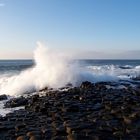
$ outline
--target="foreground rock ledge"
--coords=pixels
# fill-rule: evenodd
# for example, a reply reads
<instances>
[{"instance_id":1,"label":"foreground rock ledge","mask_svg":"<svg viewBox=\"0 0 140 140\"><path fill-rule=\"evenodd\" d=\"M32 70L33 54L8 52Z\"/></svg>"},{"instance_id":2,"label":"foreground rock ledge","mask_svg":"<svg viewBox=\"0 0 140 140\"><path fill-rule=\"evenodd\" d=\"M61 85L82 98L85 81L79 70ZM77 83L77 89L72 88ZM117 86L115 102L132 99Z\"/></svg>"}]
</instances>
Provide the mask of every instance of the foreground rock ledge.
<instances>
[{"instance_id":1,"label":"foreground rock ledge","mask_svg":"<svg viewBox=\"0 0 140 140\"><path fill-rule=\"evenodd\" d=\"M19 110L12 113L6 115L6 117L0 117L0 140L116 140L120 139L129 140L140 140L140 87L133 88L129 85L125 85L125 88L119 89L107 88L106 84L112 86L112 83L105 83L105 82L93 84L87 81L82 83L80 87L71 88L66 91L50 91L44 90L44 96L35 95L29 98L24 110Z\"/></svg>"}]
</instances>

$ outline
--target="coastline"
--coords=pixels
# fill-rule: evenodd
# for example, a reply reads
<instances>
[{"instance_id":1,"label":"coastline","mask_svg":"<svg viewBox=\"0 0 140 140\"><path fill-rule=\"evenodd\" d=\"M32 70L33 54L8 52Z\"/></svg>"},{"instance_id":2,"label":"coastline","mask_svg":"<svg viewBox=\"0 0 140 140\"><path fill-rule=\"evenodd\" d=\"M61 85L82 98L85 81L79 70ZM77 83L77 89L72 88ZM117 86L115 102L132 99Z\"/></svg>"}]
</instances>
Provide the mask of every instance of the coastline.
<instances>
[{"instance_id":1,"label":"coastline","mask_svg":"<svg viewBox=\"0 0 140 140\"><path fill-rule=\"evenodd\" d=\"M129 84L125 84L118 88L120 86L116 83L110 82L101 82L93 84L87 81L82 83L79 87L71 87L67 89L66 88L59 90L48 90L47 88L35 95L30 96L26 98L22 97L9 101L9 106L14 107L13 102L16 107L23 105L25 105L25 109L18 110L8 114L4 117L0 117L0 134L1 140L35 140L33 139L40 140L105 140L128 139L139 139L140 137L139 131L140 127L140 84L138 83L136 87L130 86Z\"/></svg>"}]
</instances>

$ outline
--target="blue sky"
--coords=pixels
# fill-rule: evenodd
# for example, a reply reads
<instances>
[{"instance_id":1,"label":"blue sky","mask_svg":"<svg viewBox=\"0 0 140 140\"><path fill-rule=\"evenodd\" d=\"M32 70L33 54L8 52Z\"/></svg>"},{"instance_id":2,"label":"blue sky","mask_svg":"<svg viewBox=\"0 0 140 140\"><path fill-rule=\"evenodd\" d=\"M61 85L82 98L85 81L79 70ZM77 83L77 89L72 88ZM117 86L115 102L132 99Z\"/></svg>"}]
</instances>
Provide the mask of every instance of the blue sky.
<instances>
[{"instance_id":1,"label":"blue sky","mask_svg":"<svg viewBox=\"0 0 140 140\"><path fill-rule=\"evenodd\" d=\"M80 58L135 58L140 58L140 0L0 0L0 58L32 58L32 52L34 49L38 40L40 41L47 42L51 48L63 51L67 53L69 52Z\"/></svg>"}]
</instances>

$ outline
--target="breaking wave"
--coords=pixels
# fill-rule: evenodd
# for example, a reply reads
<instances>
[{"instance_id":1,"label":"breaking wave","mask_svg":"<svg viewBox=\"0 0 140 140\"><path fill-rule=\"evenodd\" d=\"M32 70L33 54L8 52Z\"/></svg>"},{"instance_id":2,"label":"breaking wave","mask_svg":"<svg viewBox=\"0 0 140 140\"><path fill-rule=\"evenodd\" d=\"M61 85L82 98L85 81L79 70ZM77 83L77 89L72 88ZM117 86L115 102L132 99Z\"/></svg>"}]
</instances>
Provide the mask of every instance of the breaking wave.
<instances>
[{"instance_id":1,"label":"breaking wave","mask_svg":"<svg viewBox=\"0 0 140 140\"><path fill-rule=\"evenodd\" d=\"M114 81L122 79L131 79L132 77L136 77L140 75L140 66L136 66L134 67L127 65L122 67L115 65L108 65L94 66L96 65L81 66L80 62L75 61L59 53L57 53L46 47L39 42L38 41L37 46L37 47L34 52L34 65L20 72L12 73L7 73L0 75L0 96L1 94L14 95L20 95L24 93L28 93L30 92L37 91L46 87L54 88L58 88L63 87L70 83L74 86L77 86L83 81L97 82L102 81Z\"/></svg>"}]
</instances>

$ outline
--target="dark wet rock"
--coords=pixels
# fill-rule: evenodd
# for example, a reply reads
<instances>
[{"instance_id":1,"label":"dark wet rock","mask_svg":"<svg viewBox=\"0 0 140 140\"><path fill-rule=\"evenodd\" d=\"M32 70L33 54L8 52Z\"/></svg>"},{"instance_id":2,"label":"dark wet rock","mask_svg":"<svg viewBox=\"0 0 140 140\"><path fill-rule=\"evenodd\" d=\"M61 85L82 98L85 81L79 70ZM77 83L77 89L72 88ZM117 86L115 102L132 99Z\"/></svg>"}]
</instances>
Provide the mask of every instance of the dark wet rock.
<instances>
[{"instance_id":1,"label":"dark wet rock","mask_svg":"<svg viewBox=\"0 0 140 140\"><path fill-rule=\"evenodd\" d=\"M23 136L19 136L19 138L18 136L16 140L25 140L25 137Z\"/></svg>"},{"instance_id":2,"label":"dark wet rock","mask_svg":"<svg viewBox=\"0 0 140 140\"><path fill-rule=\"evenodd\" d=\"M140 85L135 88L132 87L128 84L123 84L124 88L120 89L114 88L107 88L106 85L115 87L118 86L116 83L106 82L102 82L94 84L87 81L82 83L80 87L71 87L66 90L60 90L52 91L44 89L40 96L38 92L38 94L31 97L25 98L27 100L25 110L19 110L8 114L4 117L0 117L0 132L1 138L10 139L16 139L21 136L23 136L25 140L32 140L36 139L43 140L47 139L54 140L93 140L103 140L107 138L108 140L127 139L140 139L139 129L140 131L140 89ZM24 97L13 99L14 105L15 107L15 103L22 104L22 101L24 101ZM9 104L12 105L12 99Z\"/></svg>"},{"instance_id":3,"label":"dark wet rock","mask_svg":"<svg viewBox=\"0 0 140 140\"><path fill-rule=\"evenodd\" d=\"M20 98L16 98L10 99L10 100L6 102L4 106L6 107L4 108L11 108L16 107L23 106L28 104L28 99L24 97L18 97Z\"/></svg>"},{"instance_id":4,"label":"dark wet rock","mask_svg":"<svg viewBox=\"0 0 140 140\"><path fill-rule=\"evenodd\" d=\"M68 112L78 112L79 110L79 106L77 105L73 105L69 106L66 110Z\"/></svg>"},{"instance_id":5,"label":"dark wet rock","mask_svg":"<svg viewBox=\"0 0 140 140\"><path fill-rule=\"evenodd\" d=\"M41 91L39 92L46 91L48 90L48 87L46 87L44 88L38 91Z\"/></svg>"},{"instance_id":6,"label":"dark wet rock","mask_svg":"<svg viewBox=\"0 0 140 140\"><path fill-rule=\"evenodd\" d=\"M55 136L55 138L54 136L52 140L67 140L66 137L62 136Z\"/></svg>"},{"instance_id":7,"label":"dark wet rock","mask_svg":"<svg viewBox=\"0 0 140 140\"><path fill-rule=\"evenodd\" d=\"M40 137L38 136L31 136L29 140L40 140Z\"/></svg>"},{"instance_id":8,"label":"dark wet rock","mask_svg":"<svg viewBox=\"0 0 140 140\"><path fill-rule=\"evenodd\" d=\"M95 87L97 87L94 89L98 90L102 90L103 91L107 90L106 84L108 83L106 82L97 82L99 83L95 83Z\"/></svg>"},{"instance_id":9,"label":"dark wet rock","mask_svg":"<svg viewBox=\"0 0 140 140\"><path fill-rule=\"evenodd\" d=\"M117 137L122 138L124 134L123 133L122 131L116 131L112 134Z\"/></svg>"},{"instance_id":10,"label":"dark wet rock","mask_svg":"<svg viewBox=\"0 0 140 140\"><path fill-rule=\"evenodd\" d=\"M136 81L140 81L140 76L136 76L138 77L133 77L132 80Z\"/></svg>"},{"instance_id":11,"label":"dark wet rock","mask_svg":"<svg viewBox=\"0 0 140 140\"><path fill-rule=\"evenodd\" d=\"M92 88L93 88L93 84L91 82L87 81L84 82L83 81L80 87L81 88L85 89Z\"/></svg>"},{"instance_id":12,"label":"dark wet rock","mask_svg":"<svg viewBox=\"0 0 140 140\"><path fill-rule=\"evenodd\" d=\"M0 127L0 131L6 131L10 130L14 128L14 125L13 125L9 123L4 124L6 123L2 124Z\"/></svg>"},{"instance_id":13,"label":"dark wet rock","mask_svg":"<svg viewBox=\"0 0 140 140\"><path fill-rule=\"evenodd\" d=\"M90 107L94 110L98 110L102 108L102 104L98 103L97 103L92 107Z\"/></svg>"},{"instance_id":14,"label":"dark wet rock","mask_svg":"<svg viewBox=\"0 0 140 140\"><path fill-rule=\"evenodd\" d=\"M36 112L39 112L40 110L40 106L38 105L37 104L34 108L35 113Z\"/></svg>"},{"instance_id":15,"label":"dark wet rock","mask_svg":"<svg viewBox=\"0 0 140 140\"><path fill-rule=\"evenodd\" d=\"M76 140L76 135L74 134L69 134L67 137L68 140Z\"/></svg>"},{"instance_id":16,"label":"dark wet rock","mask_svg":"<svg viewBox=\"0 0 140 140\"><path fill-rule=\"evenodd\" d=\"M63 125L57 125L59 126L54 126L54 132L55 136L67 136L66 130L65 129Z\"/></svg>"},{"instance_id":17,"label":"dark wet rock","mask_svg":"<svg viewBox=\"0 0 140 140\"><path fill-rule=\"evenodd\" d=\"M130 124L132 123L132 119L128 117L124 116L123 115L124 123L129 125Z\"/></svg>"},{"instance_id":18,"label":"dark wet rock","mask_svg":"<svg viewBox=\"0 0 140 140\"><path fill-rule=\"evenodd\" d=\"M26 124L22 123L21 124L17 124L15 127L15 130L18 131L21 129L25 128L26 126Z\"/></svg>"},{"instance_id":19,"label":"dark wet rock","mask_svg":"<svg viewBox=\"0 0 140 140\"><path fill-rule=\"evenodd\" d=\"M0 95L0 101L5 100L7 100L8 99L6 95Z\"/></svg>"},{"instance_id":20,"label":"dark wet rock","mask_svg":"<svg viewBox=\"0 0 140 140\"><path fill-rule=\"evenodd\" d=\"M39 95L36 95L32 96L32 100L31 98L32 103L33 103L39 100Z\"/></svg>"},{"instance_id":21,"label":"dark wet rock","mask_svg":"<svg viewBox=\"0 0 140 140\"><path fill-rule=\"evenodd\" d=\"M119 68L124 69L132 69L134 67L128 66L119 66Z\"/></svg>"}]
</instances>

